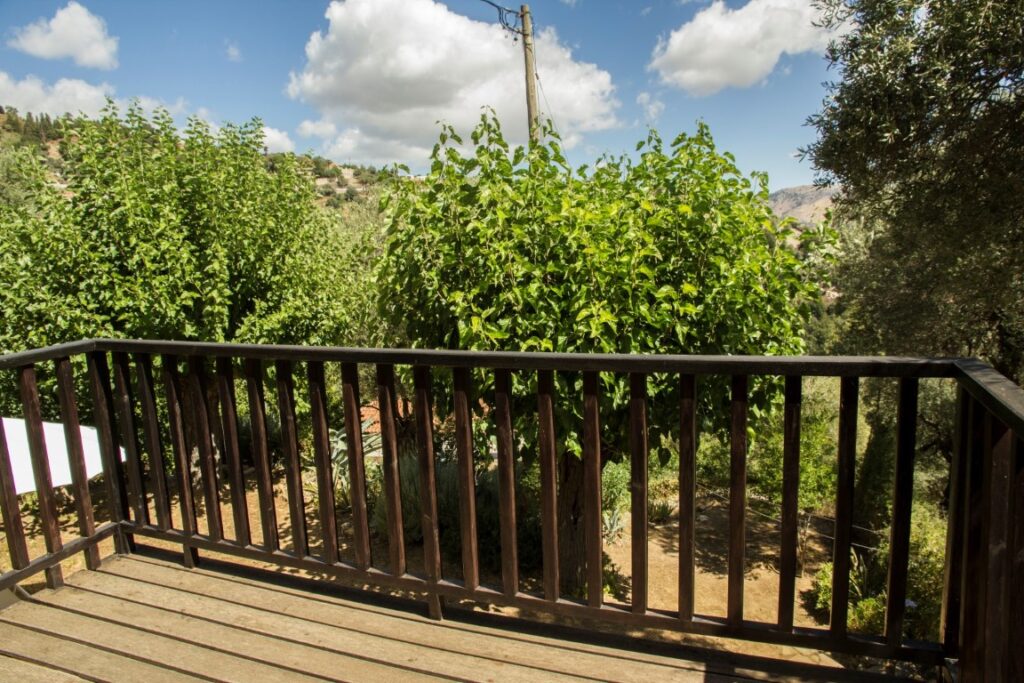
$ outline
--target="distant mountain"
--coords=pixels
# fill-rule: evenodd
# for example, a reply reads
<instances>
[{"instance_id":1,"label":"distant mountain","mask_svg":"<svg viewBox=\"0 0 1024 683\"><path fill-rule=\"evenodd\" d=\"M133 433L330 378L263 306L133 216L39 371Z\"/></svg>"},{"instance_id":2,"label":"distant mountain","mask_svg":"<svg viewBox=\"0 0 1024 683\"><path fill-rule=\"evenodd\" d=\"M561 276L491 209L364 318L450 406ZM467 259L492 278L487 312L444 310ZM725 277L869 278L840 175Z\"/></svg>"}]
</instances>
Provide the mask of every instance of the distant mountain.
<instances>
[{"instance_id":1,"label":"distant mountain","mask_svg":"<svg viewBox=\"0 0 1024 683\"><path fill-rule=\"evenodd\" d=\"M799 223L803 225L815 225L823 219L827 210L833 205L832 197L838 190L837 186L825 187L819 187L812 185L803 185L782 189L770 194L769 203L774 213L780 218L792 217Z\"/></svg>"}]
</instances>

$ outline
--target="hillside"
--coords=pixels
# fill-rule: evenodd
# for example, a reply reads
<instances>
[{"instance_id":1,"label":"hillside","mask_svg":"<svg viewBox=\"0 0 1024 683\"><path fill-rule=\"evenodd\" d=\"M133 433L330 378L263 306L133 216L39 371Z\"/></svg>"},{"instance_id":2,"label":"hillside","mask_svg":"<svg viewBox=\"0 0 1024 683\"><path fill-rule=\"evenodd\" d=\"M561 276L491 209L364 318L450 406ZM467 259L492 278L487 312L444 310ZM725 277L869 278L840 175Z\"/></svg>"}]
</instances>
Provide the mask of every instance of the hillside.
<instances>
[{"instance_id":1,"label":"hillside","mask_svg":"<svg viewBox=\"0 0 1024 683\"><path fill-rule=\"evenodd\" d=\"M769 198L770 205L774 213L780 218L792 217L799 223L803 225L813 225L821 221L825 216L826 211L832 207L832 197L837 191L836 187L820 187L812 185L802 185L781 189L771 194Z\"/></svg>"}]
</instances>

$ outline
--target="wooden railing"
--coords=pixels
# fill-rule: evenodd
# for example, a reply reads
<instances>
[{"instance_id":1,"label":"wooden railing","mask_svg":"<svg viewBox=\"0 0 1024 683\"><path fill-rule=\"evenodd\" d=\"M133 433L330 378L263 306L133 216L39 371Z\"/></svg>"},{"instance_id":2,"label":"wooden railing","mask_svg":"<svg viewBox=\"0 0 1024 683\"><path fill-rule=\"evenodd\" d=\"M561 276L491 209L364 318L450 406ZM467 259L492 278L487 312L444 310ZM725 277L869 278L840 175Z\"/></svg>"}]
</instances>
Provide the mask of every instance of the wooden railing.
<instances>
[{"instance_id":1,"label":"wooden railing","mask_svg":"<svg viewBox=\"0 0 1024 683\"><path fill-rule=\"evenodd\" d=\"M444 599L468 600L617 624L758 641L941 665L971 680L1024 680L1024 454L1024 392L980 361L881 357L639 356L323 348L150 341L90 340L0 357L0 371L15 372L28 434L46 554L29 559L7 449L0 431L0 502L13 570L0 575L0 590L44 570L49 587L62 585L60 562L81 551L90 570L99 566L98 542L113 535L117 553L132 552L135 536L180 543L188 567L205 551L307 570L348 583L402 589L426 596L431 615L440 618ZM903 638L908 571L919 379L947 378L958 383L957 441L951 470L947 562L940 641L918 642ZM863 377L895 377L899 384L896 455L884 633L868 635L848 631L859 381ZM828 629L794 626L802 377L837 377L840 385L831 618ZM783 474L777 620L750 621L744 611L748 381L757 375L785 378ZM725 617L696 614L694 596L698 376L728 377L731 384L727 608ZM676 375L679 383L679 596L677 610L655 609L648 604L647 519L648 404L645 377L653 372ZM629 606L606 604L603 593L599 373L628 374L631 477L632 598ZM554 372L583 373L582 425L586 599L577 601L560 594ZM512 376L536 373L543 563L542 591L524 591L519 575L516 538ZM500 586L482 585L478 557L474 485L472 371L493 373L493 407L484 418L495 422L500 516ZM449 368L458 477L462 580L442 576L435 475L433 391L437 368ZM423 540L423 572L407 571L399 475L395 366L410 366ZM366 499L359 369L374 367L380 423L388 555L386 571L374 566ZM80 538L63 545L49 471L37 375L44 372L53 384L67 441ZM111 522L95 527L82 453L73 367L87 368L91 421L98 431ZM304 364L318 505L318 554L312 555L305 507L293 371L296 363ZM354 560L340 557L328 427L342 424L347 440ZM292 549L281 549L274 497L265 389L270 365L280 423ZM236 383L245 383L261 541L253 544L239 440ZM325 365L340 364L342 416L328 414ZM207 533L199 533L191 477L193 452L197 458ZM231 509L232 537L224 538L222 504ZM220 501L220 471L227 471L230 500Z\"/></svg>"}]
</instances>

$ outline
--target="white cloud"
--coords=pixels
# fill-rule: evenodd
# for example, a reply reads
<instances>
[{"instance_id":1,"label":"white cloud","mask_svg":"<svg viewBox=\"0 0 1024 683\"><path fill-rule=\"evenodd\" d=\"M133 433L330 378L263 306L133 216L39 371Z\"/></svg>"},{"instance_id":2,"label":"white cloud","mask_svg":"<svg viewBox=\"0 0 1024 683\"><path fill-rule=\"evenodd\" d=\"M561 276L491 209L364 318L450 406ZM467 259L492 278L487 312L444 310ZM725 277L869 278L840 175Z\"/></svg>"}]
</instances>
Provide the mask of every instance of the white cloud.
<instances>
[{"instance_id":1,"label":"white cloud","mask_svg":"<svg viewBox=\"0 0 1024 683\"><path fill-rule=\"evenodd\" d=\"M330 25L325 32L313 32L305 48L307 61L301 72L291 74L287 91L292 98L303 100L318 109L322 121L336 125L337 135L325 145L325 151L336 157L378 164L397 161L423 165L439 132L437 121L444 120L465 133L477 123L483 105L494 107L510 140L522 143L527 137L521 45L512 42L496 23L473 21L431 0L349 0L332 2L325 13ZM610 74L593 64L576 61L552 28L546 28L536 36L537 66L555 119L568 147L578 143L584 133L619 126L615 113L617 106Z\"/></svg>"},{"instance_id":2,"label":"white cloud","mask_svg":"<svg viewBox=\"0 0 1024 683\"><path fill-rule=\"evenodd\" d=\"M22 112L43 113L58 115L65 113L82 113L94 117L106 105L106 98L114 96L114 87L106 83L95 85L79 79L61 79L50 85L33 76L29 76L21 80L14 80L7 73L0 71L0 103L6 106L13 106Z\"/></svg>"},{"instance_id":3,"label":"white cloud","mask_svg":"<svg viewBox=\"0 0 1024 683\"><path fill-rule=\"evenodd\" d=\"M297 131L300 136L307 138L314 137L327 139L335 136L337 132L337 128L333 122L322 120L315 121L305 120L298 125Z\"/></svg>"},{"instance_id":4,"label":"white cloud","mask_svg":"<svg viewBox=\"0 0 1024 683\"><path fill-rule=\"evenodd\" d=\"M264 126L264 143L268 151L272 153L281 152L294 152L294 144L286 132L269 126Z\"/></svg>"},{"instance_id":5,"label":"white cloud","mask_svg":"<svg viewBox=\"0 0 1024 683\"><path fill-rule=\"evenodd\" d=\"M560 0L562 3L570 7L575 7L577 3L578 0Z\"/></svg>"},{"instance_id":6,"label":"white cloud","mask_svg":"<svg viewBox=\"0 0 1024 683\"><path fill-rule=\"evenodd\" d=\"M124 112L129 105L129 100L115 97L115 88L107 83L94 84L78 79L59 79L51 85L34 76L28 76L20 80L15 79L5 72L0 71L0 104L14 107L23 113L45 113L56 116L68 113L74 115L83 114L95 118L106 105L108 98L112 99L120 111ZM172 102L146 96L134 98L147 116L151 116L157 108L164 108L173 116L185 115L189 109L187 101L180 97Z\"/></svg>"},{"instance_id":7,"label":"white cloud","mask_svg":"<svg viewBox=\"0 0 1024 683\"><path fill-rule=\"evenodd\" d=\"M225 50L226 56L229 61L238 63L242 61L242 53L237 43L229 40L225 42Z\"/></svg>"},{"instance_id":8,"label":"white cloud","mask_svg":"<svg viewBox=\"0 0 1024 683\"><path fill-rule=\"evenodd\" d=\"M79 66L109 69L117 67L118 38L109 36L103 19L93 14L81 4L72 0L66 7L59 9L51 19L41 18L30 25L15 29L15 37L8 41L8 46L36 57L47 59L72 58Z\"/></svg>"},{"instance_id":9,"label":"white cloud","mask_svg":"<svg viewBox=\"0 0 1024 683\"><path fill-rule=\"evenodd\" d=\"M761 81L773 71L782 55L823 51L833 34L813 24L821 14L808 0L751 0L744 6L734 10L727 7L723 0L716 0L710 6L699 11L691 20L672 32L668 39L660 38L647 68L657 71L663 83L675 86L697 96L711 95L727 87L748 87Z\"/></svg>"},{"instance_id":10,"label":"white cloud","mask_svg":"<svg viewBox=\"0 0 1024 683\"><path fill-rule=\"evenodd\" d=\"M642 107L645 119L649 122L653 122L657 120L663 112L665 106L663 102L656 97L647 92L640 92L636 99L636 103Z\"/></svg>"}]
</instances>

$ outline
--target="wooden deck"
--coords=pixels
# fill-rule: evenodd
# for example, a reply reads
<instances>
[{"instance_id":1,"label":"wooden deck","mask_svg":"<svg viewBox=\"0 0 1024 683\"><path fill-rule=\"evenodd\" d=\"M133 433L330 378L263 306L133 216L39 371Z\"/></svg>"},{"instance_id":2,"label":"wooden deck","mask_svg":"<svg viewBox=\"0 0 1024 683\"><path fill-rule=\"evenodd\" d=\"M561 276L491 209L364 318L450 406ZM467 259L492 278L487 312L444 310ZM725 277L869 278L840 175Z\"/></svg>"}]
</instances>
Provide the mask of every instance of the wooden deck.
<instances>
[{"instance_id":1,"label":"wooden deck","mask_svg":"<svg viewBox=\"0 0 1024 683\"><path fill-rule=\"evenodd\" d=\"M812 680L849 679L851 672L820 672L809 679L807 668L722 653L722 659L673 657L673 650L627 649L511 629L461 618L435 622L408 609L347 599L331 592L307 590L286 576L270 582L260 579L258 570L229 572L216 563L192 570L151 554L107 558L100 571L80 571L69 577L65 588L40 591L0 611L0 676L3 680L38 681L73 680L190 680L261 681L288 680L376 681L393 680L532 681L591 680L650 681Z\"/></svg>"}]
</instances>

